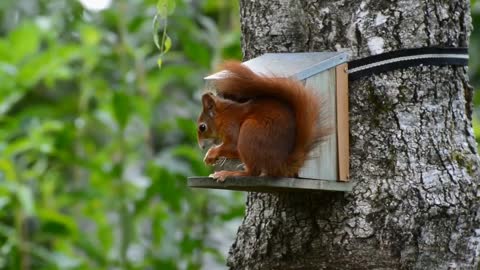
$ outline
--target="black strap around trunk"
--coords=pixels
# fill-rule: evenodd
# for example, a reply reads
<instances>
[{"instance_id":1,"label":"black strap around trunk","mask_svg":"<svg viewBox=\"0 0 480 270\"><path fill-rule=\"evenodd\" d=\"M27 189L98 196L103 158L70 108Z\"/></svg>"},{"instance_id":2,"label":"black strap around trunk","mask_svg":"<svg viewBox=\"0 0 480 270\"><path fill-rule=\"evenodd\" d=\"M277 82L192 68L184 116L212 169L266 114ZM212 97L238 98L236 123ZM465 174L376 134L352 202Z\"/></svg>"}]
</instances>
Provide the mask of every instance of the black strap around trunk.
<instances>
[{"instance_id":1,"label":"black strap around trunk","mask_svg":"<svg viewBox=\"0 0 480 270\"><path fill-rule=\"evenodd\" d=\"M468 65L468 61L469 57L468 52L468 48L440 48L429 47L425 48L404 49L371 56L351 61L348 64L349 80L355 80L362 77L389 71L399 69L415 66L426 65L449 65L464 66Z\"/></svg>"}]
</instances>

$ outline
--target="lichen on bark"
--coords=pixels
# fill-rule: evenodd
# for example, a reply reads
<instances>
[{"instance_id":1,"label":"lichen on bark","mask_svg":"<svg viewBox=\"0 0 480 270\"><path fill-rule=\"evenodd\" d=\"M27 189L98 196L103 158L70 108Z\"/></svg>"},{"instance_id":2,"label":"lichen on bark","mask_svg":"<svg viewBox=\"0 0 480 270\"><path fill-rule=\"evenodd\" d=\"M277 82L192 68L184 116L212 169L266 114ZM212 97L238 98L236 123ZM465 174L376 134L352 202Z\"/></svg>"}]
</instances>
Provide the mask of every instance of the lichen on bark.
<instances>
[{"instance_id":1,"label":"lichen on bark","mask_svg":"<svg viewBox=\"0 0 480 270\"><path fill-rule=\"evenodd\" d=\"M246 215L230 251L228 266L232 269L477 269L480 240L480 210L479 197L480 164L471 126L471 92L465 68L448 66L420 66L376 75L356 81L350 85L351 179L356 183L353 192L348 194L327 192L267 194L249 192ZM466 46L471 28L469 1L421 1L409 0L387 1L365 1L343 0L329 1L241 0L242 46L245 58L249 59L267 52L328 51L345 51L355 58L397 49L430 46Z\"/></svg>"}]
</instances>

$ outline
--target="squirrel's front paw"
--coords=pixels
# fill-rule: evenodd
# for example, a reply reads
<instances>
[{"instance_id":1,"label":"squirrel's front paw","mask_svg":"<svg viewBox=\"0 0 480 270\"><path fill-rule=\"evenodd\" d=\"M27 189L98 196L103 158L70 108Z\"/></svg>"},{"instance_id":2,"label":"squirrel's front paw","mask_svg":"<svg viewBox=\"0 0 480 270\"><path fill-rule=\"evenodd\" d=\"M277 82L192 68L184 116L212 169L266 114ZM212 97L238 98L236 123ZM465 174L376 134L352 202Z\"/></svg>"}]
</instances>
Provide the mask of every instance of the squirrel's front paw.
<instances>
[{"instance_id":1,"label":"squirrel's front paw","mask_svg":"<svg viewBox=\"0 0 480 270\"><path fill-rule=\"evenodd\" d=\"M217 162L218 158L218 157L211 155L209 155L207 154L204 159L204 163L208 165L213 165Z\"/></svg>"},{"instance_id":2,"label":"squirrel's front paw","mask_svg":"<svg viewBox=\"0 0 480 270\"><path fill-rule=\"evenodd\" d=\"M219 159L218 152L216 149L217 148L212 148L208 150L204 158L204 163L208 165L214 165L218 160Z\"/></svg>"}]
</instances>

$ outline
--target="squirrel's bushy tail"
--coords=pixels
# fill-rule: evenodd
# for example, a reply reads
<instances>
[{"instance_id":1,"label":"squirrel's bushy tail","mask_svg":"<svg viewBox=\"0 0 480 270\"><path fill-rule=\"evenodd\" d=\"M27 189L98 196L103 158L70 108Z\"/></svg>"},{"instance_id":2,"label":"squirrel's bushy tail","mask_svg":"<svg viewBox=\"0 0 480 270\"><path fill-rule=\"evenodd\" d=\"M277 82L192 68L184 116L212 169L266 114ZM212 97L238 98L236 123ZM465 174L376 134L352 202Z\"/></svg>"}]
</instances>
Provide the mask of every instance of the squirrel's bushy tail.
<instances>
[{"instance_id":1,"label":"squirrel's bushy tail","mask_svg":"<svg viewBox=\"0 0 480 270\"><path fill-rule=\"evenodd\" d=\"M328 128L322 128L319 124L320 105L319 97L314 92L307 89L298 81L286 78L273 77L269 77L258 75L239 62L228 61L222 67L230 73L223 78L218 80L216 84L219 95L236 100L241 100L259 97L269 97L278 99L290 105L295 113L296 128L295 145L293 150L290 154L285 167L284 176L295 176L303 165L308 156L308 154L315 144L325 138L328 134Z\"/></svg>"}]
</instances>

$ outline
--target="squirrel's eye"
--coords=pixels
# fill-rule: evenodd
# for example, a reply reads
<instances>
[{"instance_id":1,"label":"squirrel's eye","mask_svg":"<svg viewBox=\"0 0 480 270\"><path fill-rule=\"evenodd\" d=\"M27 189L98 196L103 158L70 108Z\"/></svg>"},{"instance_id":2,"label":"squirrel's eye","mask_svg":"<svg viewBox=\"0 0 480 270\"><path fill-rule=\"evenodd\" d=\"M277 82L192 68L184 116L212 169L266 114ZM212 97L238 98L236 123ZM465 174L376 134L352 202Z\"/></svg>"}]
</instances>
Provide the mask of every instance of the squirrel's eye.
<instances>
[{"instance_id":1,"label":"squirrel's eye","mask_svg":"<svg viewBox=\"0 0 480 270\"><path fill-rule=\"evenodd\" d=\"M200 132L202 132L206 131L207 127L206 124L202 123L203 124L200 124L198 128Z\"/></svg>"}]
</instances>

